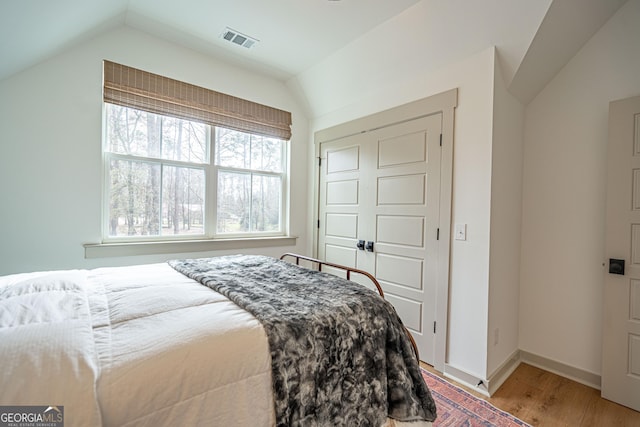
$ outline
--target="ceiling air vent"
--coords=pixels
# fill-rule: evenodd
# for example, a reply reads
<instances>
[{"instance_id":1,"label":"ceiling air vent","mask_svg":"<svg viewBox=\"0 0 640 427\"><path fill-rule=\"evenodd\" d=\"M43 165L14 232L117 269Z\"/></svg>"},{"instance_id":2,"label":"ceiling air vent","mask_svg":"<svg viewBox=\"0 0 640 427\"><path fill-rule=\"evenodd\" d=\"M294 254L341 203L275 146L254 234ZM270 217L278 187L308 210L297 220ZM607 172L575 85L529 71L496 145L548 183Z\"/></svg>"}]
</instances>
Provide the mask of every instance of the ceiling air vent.
<instances>
[{"instance_id":1,"label":"ceiling air vent","mask_svg":"<svg viewBox=\"0 0 640 427\"><path fill-rule=\"evenodd\" d=\"M241 33L237 31L227 27L221 35L221 38L235 44L246 48L250 48L256 44L259 40Z\"/></svg>"}]
</instances>

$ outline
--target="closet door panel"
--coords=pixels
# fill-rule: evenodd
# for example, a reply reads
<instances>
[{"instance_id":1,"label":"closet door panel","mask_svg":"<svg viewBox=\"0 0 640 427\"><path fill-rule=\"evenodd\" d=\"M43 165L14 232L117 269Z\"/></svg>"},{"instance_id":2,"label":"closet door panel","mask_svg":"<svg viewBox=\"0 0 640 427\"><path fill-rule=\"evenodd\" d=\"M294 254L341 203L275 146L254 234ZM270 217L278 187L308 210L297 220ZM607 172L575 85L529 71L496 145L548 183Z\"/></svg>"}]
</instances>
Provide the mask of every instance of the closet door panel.
<instances>
[{"instance_id":1,"label":"closet door panel","mask_svg":"<svg viewBox=\"0 0 640 427\"><path fill-rule=\"evenodd\" d=\"M332 262L353 266L373 274L379 281L385 293L385 298L393 305L416 340L422 360L432 364L434 356L435 292L437 272L437 234L439 206L441 114L435 114L322 143L320 147L321 164L319 183L319 215L318 256ZM373 242L373 250L359 249L356 244L360 241Z\"/></svg>"}]
</instances>

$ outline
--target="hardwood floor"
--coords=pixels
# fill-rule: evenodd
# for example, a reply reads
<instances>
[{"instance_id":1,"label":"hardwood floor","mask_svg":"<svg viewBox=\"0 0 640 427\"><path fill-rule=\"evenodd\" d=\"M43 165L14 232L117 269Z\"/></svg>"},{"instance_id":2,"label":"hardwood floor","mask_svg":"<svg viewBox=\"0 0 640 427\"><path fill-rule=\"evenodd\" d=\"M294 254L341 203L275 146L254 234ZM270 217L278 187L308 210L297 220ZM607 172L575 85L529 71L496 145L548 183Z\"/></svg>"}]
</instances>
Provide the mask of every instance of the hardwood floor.
<instances>
[{"instance_id":1,"label":"hardwood floor","mask_svg":"<svg viewBox=\"0 0 640 427\"><path fill-rule=\"evenodd\" d=\"M457 385L475 395L488 401L498 408L510 413L534 426L549 427L563 426L572 427L635 427L640 426L640 413L601 398L600 391L527 364L522 363L490 399L457 383ZM432 368L427 365L422 366L434 373Z\"/></svg>"}]
</instances>

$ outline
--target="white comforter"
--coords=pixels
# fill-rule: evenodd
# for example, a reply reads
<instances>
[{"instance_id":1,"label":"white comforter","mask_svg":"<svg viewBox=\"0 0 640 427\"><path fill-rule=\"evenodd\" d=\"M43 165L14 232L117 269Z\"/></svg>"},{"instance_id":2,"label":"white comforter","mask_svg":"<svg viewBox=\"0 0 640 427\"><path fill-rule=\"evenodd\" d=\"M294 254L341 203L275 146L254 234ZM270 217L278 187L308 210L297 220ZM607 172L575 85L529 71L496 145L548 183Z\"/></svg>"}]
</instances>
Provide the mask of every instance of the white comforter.
<instances>
[{"instance_id":1,"label":"white comforter","mask_svg":"<svg viewBox=\"0 0 640 427\"><path fill-rule=\"evenodd\" d=\"M74 271L62 273L39 273L15 275L0 279L0 405L41 405L64 406L68 426L100 426L100 416L96 393L96 381L99 371L97 354L94 345L91 313L86 291L86 272Z\"/></svg>"},{"instance_id":2,"label":"white comforter","mask_svg":"<svg viewBox=\"0 0 640 427\"><path fill-rule=\"evenodd\" d=\"M82 271L26 274L0 278L0 405L64 405L66 426L180 426L199 425L224 426L268 426L273 424L270 362L266 335L257 320L224 297L178 273L166 264L150 265Z\"/></svg>"},{"instance_id":3,"label":"white comforter","mask_svg":"<svg viewBox=\"0 0 640 427\"><path fill-rule=\"evenodd\" d=\"M267 338L261 325L256 319L223 296L177 272L165 263L136 266L75 271L32 273L0 277L0 405L64 405L65 426L273 426L274 420L270 359Z\"/></svg>"}]
</instances>

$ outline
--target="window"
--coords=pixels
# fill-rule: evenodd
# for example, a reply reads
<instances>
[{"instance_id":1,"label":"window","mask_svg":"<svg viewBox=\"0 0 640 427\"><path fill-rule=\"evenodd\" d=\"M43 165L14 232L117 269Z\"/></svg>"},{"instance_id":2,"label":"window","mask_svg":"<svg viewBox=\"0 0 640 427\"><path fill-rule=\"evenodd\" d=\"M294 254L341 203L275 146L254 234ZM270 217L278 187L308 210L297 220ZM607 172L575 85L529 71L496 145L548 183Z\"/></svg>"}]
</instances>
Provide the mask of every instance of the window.
<instances>
[{"instance_id":1,"label":"window","mask_svg":"<svg viewBox=\"0 0 640 427\"><path fill-rule=\"evenodd\" d=\"M105 60L103 95L105 118L103 150L105 176L103 241L127 241L209 239L233 237L284 236L286 232L287 143L291 136L291 113L271 107Z\"/></svg>"},{"instance_id":2,"label":"window","mask_svg":"<svg viewBox=\"0 0 640 427\"><path fill-rule=\"evenodd\" d=\"M282 214L284 173L284 142L278 139L244 133L227 129L216 127L214 152L217 181L217 190L216 229L218 234L231 233L278 233L282 231Z\"/></svg>"},{"instance_id":3,"label":"window","mask_svg":"<svg viewBox=\"0 0 640 427\"><path fill-rule=\"evenodd\" d=\"M158 240L181 238L204 238L273 235L284 235L284 209L286 142L278 138L268 137L157 114L105 102L105 166L107 177L105 212L105 239Z\"/></svg>"}]
</instances>

